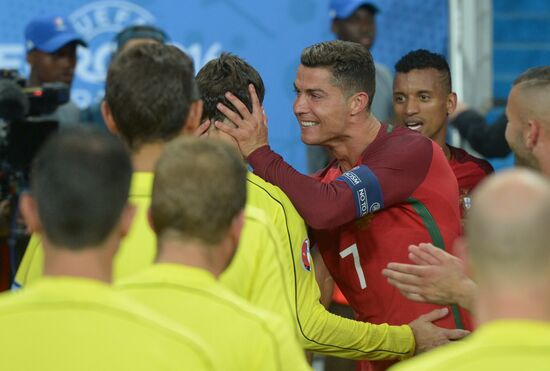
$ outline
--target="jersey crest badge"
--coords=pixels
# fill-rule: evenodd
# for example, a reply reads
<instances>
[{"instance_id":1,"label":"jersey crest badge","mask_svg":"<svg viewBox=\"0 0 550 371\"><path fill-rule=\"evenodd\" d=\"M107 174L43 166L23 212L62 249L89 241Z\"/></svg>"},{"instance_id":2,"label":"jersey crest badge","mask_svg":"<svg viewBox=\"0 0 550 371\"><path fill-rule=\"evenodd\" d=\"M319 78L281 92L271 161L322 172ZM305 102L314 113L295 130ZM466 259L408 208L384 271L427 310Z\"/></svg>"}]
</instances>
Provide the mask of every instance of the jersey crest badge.
<instances>
[{"instance_id":1,"label":"jersey crest badge","mask_svg":"<svg viewBox=\"0 0 550 371\"><path fill-rule=\"evenodd\" d=\"M302 266L306 271L311 272L311 260L310 247L310 243L308 238L306 238L303 242L301 248L301 262Z\"/></svg>"}]
</instances>

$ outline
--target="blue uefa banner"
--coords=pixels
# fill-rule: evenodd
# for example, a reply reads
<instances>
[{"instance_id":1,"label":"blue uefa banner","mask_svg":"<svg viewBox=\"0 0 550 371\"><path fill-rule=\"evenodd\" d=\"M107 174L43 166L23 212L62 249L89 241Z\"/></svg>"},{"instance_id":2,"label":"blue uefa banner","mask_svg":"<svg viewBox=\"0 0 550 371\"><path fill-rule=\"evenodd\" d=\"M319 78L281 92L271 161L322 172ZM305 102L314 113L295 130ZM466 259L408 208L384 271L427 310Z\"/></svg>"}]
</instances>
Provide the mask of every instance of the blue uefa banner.
<instances>
[{"instance_id":1,"label":"blue uefa banner","mask_svg":"<svg viewBox=\"0 0 550 371\"><path fill-rule=\"evenodd\" d=\"M258 69L265 82L266 88L265 106L268 119L271 146L300 171L306 171L305 148L301 142L298 124L292 112L293 82L302 49L316 42L332 39L328 9L328 0L287 0L269 1L247 0L154 0L128 1L124 0L106 1L54 0L3 0L0 15L0 68L15 68L28 76L23 39L24 29L29 20L38 15L53 14L64 14L89 44L89 48L79 48L77 69L71 97L82 108L102 99L106 71L114 48L113 37L118 31L131 24L153 24L165 30L172 42L188 53L194 59L196 71L223 51L229 51L242 57ZM378 36L373 51L376 60L386 64L393 70L393 64L402 55L414 48L422 47L445 53L447 40L447 0L387 0L377 2L381 11L378 17Z\"/></svg>"}]
</instances>

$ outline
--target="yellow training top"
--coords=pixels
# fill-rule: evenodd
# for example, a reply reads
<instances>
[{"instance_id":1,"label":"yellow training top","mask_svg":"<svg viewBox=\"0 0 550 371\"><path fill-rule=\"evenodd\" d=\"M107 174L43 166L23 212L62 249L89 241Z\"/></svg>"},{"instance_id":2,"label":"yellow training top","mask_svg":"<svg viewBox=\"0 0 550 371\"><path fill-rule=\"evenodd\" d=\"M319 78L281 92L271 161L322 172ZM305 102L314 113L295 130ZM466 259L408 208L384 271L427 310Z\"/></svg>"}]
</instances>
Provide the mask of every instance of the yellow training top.
<instances>
[{"instance_id":1,"label":"yellow training top","mask_svg":"<svg viewBox=\"0 0 550 371\"><path fill-rule=\"evenodd\" d=\"M176 264L161 263L153 265L140 273L119 282L118 289L140 302L152 308L204 338L217 353L224 365L224 370L310 370L303 353L296 340L291 327L286 321L270 313L258 309L234 294L219 284L211 273L202 269Z\"/></svg>"},{"instance_id":2,"label":"yellow training top","mask_svg":"<svg viewBox=\"0 0 550 371\"><path fill-rule=\"evenodd\" d=\"M217 358L217 349L209 347L201 338L175 323L160 317L152 311L114 291L111 287L99 281L73 277L42 278L21 292L1 294L0 299L0 348L2 352L0 370L147 370L223 370Z\"/></svg>"},{"instance_id":3,"label":"yellow training top","mask_svg":"<svg viewBox=\"0 0 550 371\"><path fill-rule=\"evenodd\" d=\"M475 332L464 339L441 347L396 365L390 370L401 371L428 371L432 370L467 371L482 371L489 370L510 371L525 370L534 371L550 370L550 323L515 319L513 320L499 320L482 325Z\"/></svg>"}]
</instances>

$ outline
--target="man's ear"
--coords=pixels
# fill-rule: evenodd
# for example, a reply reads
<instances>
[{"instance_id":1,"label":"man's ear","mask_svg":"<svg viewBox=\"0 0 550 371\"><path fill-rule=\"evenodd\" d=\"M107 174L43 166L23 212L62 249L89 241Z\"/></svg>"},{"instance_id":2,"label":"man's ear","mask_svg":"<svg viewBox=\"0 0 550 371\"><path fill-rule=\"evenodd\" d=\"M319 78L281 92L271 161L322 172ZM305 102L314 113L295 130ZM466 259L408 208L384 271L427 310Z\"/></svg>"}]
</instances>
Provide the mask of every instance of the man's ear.
<instances>
[{"instance_id":1,"label":"man's ear","mask_svg":"<svg viewBox=\"0 0 550 371\"><path fill-rule=\"evenodd\" d=\"M524 133L525 144L528 149L533 150L538 144L542 129L541 124L538 120L529 120L527 123L526 130Z\"/></svg>"},{"instance_id":2,"label":"man's ear","mask_svg":"<svg viewBox=\"0 0 550 371\"><path fill-rule=\"evenodd\" d=\"M106 125L106 126L111 133L117 135L119 131L114 119L112 115L112 112L109 106L105 100L103 100L100 107L101 107L101 111L103 119Z\"/></svg>"},{"instance_id":3,"label":"man's ear","mask_svg":"<svg viewBox=\"0 0 550 371\"><path fill-rule=\"evenodd\" d=\"M192 103L189 109L189 112L185 121L184 125L181 132L185 135L191 135L197 129L200 124L200 120L202 116L203 110L203 100L197 100Z\"/></svg>"},{"instance_id":4,"label":"man's ear","mask_svg":"<svg viewBox=\"0 0 550 371\"><path fill-rule=\"evenodd\" d=\"M366 111L369 103L370 99L369 95L365 92L359 92L354 94L349 98L348 98L350 106L350 114L352 115L356 115L364 111Z\"/></svg>"},{"instance_id":5,"label":"man's ear","mask_svg":"<svg viewBox=\"0 0 550 371\"><path fill-rule=\"evenodd\" d=\"M456 110L457 106L457 96L455 92L450 92L447 98L447 105L446 103L447 110L447 114L448 116L452 114Z\"/></svg>"},{"instance_id":6,"label":"man's ear","mask_svg":"<svg viewBox=\"0 0 550 371\"><path fill-rule=\"evenodd\" d=\"M41 233L42 227L39 217L37 205L35 199L28 193L24 193L20 195L19 204L20 211L30 233Z\"/></svg>"}]
</instances>

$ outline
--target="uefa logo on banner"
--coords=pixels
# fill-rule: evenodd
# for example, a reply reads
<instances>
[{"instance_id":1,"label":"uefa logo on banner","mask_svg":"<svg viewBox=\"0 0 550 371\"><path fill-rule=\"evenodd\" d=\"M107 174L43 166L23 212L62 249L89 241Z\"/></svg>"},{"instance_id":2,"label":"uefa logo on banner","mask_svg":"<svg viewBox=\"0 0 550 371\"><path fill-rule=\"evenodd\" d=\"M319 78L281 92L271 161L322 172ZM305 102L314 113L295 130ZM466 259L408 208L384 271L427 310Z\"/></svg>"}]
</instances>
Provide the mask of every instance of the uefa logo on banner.
<instances>
[{"instance_id":1,"label":"uefa logo on banner","mask_svg":"<svg viewBox=\"0 0 550 371\"><path fill-rule=\"evenodd\" d=\"M81 34L88 44L88 48L78 48L78 62L76 72L76 80L71 93L71 98L79 107L86 107L100 101L104 95L104 84L109 63L116 49L116 45L114 41L115 35L123 29L131 25L148 24L163 28L161 24L157 24L155 15L143 7L131 2L119 0L120 1L97 1L89 3L69 13L68 19L79 34ZM184 46L172 40L169 43L178 47L184 51L192 58L197 69L203 66L206 62L219 56L222 49L221 43L215 42L208 46L197 43Z\"/></svg>"},{"instance_id":2,"label":"uefa logo on banner","mask_svg":"<svg viewBox=\"0 0 550 371\"><path fill-rule=\"evenodd\" d=\"M85 107L101 99L104 93L103 88L108 66L116 47L113 41L116 34L127 26L137 24L155 24L155 17L149 11L133 3L125 1L97 1L85 5L71 12L68 17L75 29L88 42L88 48L78 48L78 61L76 73L76 78L79 80L72 92L71 97L79 106Z\"/></svg>"}]
</instances>

